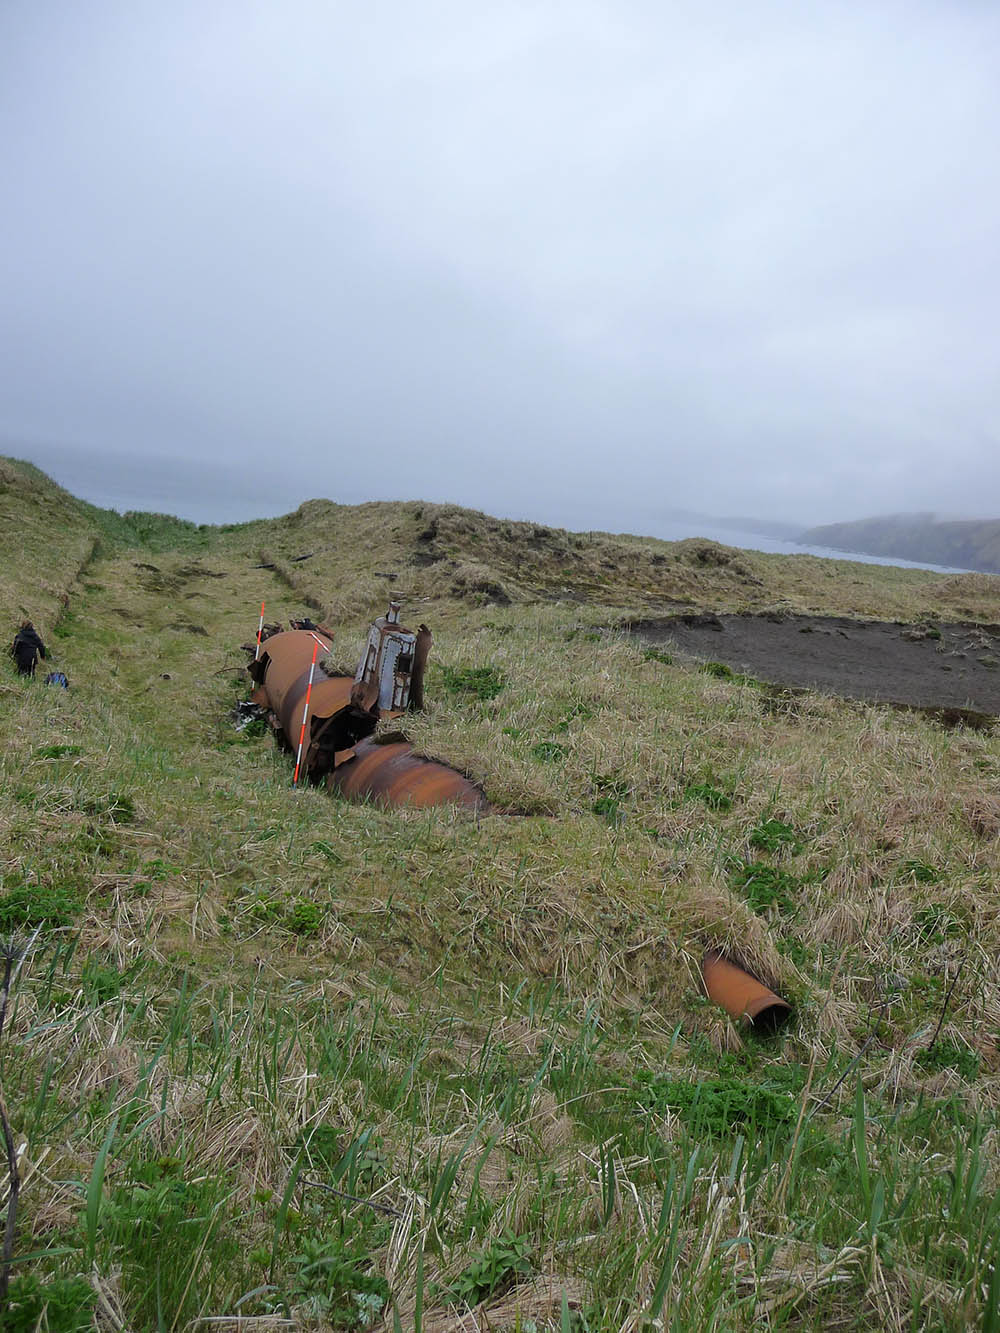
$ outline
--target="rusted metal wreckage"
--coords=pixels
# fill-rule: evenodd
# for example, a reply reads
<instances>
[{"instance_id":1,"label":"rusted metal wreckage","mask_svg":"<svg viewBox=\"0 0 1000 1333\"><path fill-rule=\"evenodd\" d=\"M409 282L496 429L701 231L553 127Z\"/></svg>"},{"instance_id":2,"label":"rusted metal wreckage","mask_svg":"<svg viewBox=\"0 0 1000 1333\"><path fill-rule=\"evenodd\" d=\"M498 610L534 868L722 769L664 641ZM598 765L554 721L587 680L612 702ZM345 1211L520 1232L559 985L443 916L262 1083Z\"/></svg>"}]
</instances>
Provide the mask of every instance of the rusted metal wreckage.
<instances>
[{"instance_id":1,"label":"rusted metal wreckage","mask_svg":"<svg viewBox=\"0 0 1000 1333\"><path fill-rule=\"evenodd\" d=\"M373 622L355 676L328 673L322 662L333 648L331 632L310 622L293 622L291 630L265 626L256 657L247 667L256 687L251 701L265 711L273 729L293 752L302 728L308 737L302 767L307 779L353 800L370 799L382 805L424 807L452 803L486 814L491 808L482 790L452 767L415 754L412 745L397 733L375 738L379 721L401 717L407 709L422 708L424 675L433 636L424 624L415 633L399 623L400 604L392 602L386 615ZM702 973L707 995L736 1021L746 1021L758 1031L774 1032L790 1017L792 1007L750 974L713 949L703 958Z\"/></svg>"},{"instance_id":2,"label":"rusted metal wreckage","mask_svg":"<svg viewBox=\"0 0 1000 1333\"><path fill-rule=\"evenodd\" d=\"M308 779L355 800L370 799L385 805L432 806L451 802L480 812L490 809L484 794L477 786L451 767L416 755L411 744L397 736L374 738L379 721L401 716L407 709L422 707L424 673L432 634L423 624L416 633L399 624L399 604L393 602L386 615L373 622L355 677L331 674L323 668L323 658L332 651L332 635L321 627L297 628L270 634L261 641L260 655L247 666L256 688L251 701L266 710L271 726L294 749L303 719L307 727L302 768ZM316 647L322 656L313 669ZM309 692L308 717L304 709Z\"/></svg>"},{"instance_id":3,"label":"rusted metal wreckage","mask_svg":"<svg viewBox=\"0 0 1000 1333\"><path fill-rule=\"evenodd\" d=\"M773 1032L780 1028L791 1015L791 1006L757 979L732 962L717 950L710 950L705 954L702 964L702 976L709 998L725 1010L735 1021L747 1021L756 1031Z\"/></svg>"}]
</instances>

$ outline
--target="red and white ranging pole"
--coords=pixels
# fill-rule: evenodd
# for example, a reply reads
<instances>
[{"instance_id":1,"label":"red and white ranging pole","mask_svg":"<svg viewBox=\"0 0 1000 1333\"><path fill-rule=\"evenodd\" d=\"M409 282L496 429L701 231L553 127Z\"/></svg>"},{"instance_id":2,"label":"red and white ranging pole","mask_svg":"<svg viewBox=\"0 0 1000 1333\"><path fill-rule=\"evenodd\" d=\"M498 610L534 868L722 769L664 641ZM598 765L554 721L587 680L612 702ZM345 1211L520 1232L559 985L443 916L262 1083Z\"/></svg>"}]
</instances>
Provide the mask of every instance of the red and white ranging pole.
<instances>
[{"instance_id":1,"label":"red and white ranging pole","mask_svg":"<svg viewBox=\"0 0 1000 1333\"><path fill-rule=\"evenodd\" d=\"M295 767L293 779L293 787L297 787L299 776L305 733L318 650L321 641L315 638L306 693Z\"/></svg>"},{"instance_id":2,"label":"red and white ranging pole","mask_svg":"<svg viewBox=\"0 0 1000 1333\"><path fill-rule=\"evenodd\" d=\"M262 601L261 606L259 624L256 644L255 661L259 659L261 646L261 641L264 616L265 602Z\"/></svg>"}]
</instances>

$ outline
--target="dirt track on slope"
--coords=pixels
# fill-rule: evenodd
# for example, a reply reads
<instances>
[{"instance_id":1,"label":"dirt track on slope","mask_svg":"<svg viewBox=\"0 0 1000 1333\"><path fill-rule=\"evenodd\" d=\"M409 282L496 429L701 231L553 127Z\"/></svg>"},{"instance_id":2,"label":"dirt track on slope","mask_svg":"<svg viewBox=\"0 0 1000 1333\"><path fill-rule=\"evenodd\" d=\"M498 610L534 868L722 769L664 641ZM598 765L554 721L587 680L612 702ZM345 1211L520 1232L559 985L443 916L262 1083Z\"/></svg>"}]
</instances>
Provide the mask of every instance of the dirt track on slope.
<instances>
[{"instance_id":1,"label":"dirt track on slope","mask_svg":"<svg viewBox=\"0 0 1000 1333\"><path fill-rule=\"evenodd\" d=\"M858 699L936 710L970 710L981 714L1000 715L1000 627L965 624L916 625L853 620L847 617L772 615L686 615L632 624L629 629L646 643L661 645L685 657L722 662L736 671L776 684L812 689Z\"/></svg>"}]
</instances>

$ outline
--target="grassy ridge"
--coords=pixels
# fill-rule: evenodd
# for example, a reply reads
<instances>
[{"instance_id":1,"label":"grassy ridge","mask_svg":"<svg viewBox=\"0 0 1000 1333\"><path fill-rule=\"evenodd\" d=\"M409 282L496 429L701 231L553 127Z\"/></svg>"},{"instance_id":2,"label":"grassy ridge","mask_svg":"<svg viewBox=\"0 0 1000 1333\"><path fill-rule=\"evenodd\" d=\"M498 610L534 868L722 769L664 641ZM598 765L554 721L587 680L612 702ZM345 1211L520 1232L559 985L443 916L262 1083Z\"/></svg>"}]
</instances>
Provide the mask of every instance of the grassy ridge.
<instances>
[{"instance_id":1,"label":"grassy ridge","mask_svg":"<svg viewBox=\"0 0 1000 1333\"><path fill-rule=\"evenodd\" d=\"M1000 571L1000 520L941 520L930 514L903 514L825 525L811 529L801 535L803 540L847 551L857 551L897 558L928 561L942 565L994 573Z\"/></svg>"},{"instance_id":2,"label":"grassy ridge","mask_svg":"<svg viewBox=\"0 0 1000 1333\"><path fill-rule=\"evenodd\" d=\"M792 699L665 661L601 627L662 606L814 605L869 614L978 614L995 621L995 581L753 555L703 543L667 544L506 524L448 507L307 504L289 518L214 530L150 519L95 519L8 464L40 491L24 521L36 526L63 505L67 604L53 646L74 687L69 694L3 680L0 928L22 940L42 928L18 980L0 1051L0 1075L25 1174L17 1253L48 1253L14 1269L16 1328L112 1326L145 1329L252 1327L459 1329L470 1305L497 1329L997 1327L997 989L1000 752L996 738L814 694ZM318 605L336 628L335 651L350 659L388 591L435 631L426 714L405 724L420 748L465 767L510 814L475 821L452 811L388 812L289 789L290 767L268 736L235 731L227 713L246 690L238 644L252 634L261 597L276 620ZM701 997L697 966L706 944L734 951L796 1004L794 1027L775 1043L749 1039ZM33 612L45 540L35 528L8 586ZM72 559L100 541L78 579Z\"/></svg>"}]
</instances>

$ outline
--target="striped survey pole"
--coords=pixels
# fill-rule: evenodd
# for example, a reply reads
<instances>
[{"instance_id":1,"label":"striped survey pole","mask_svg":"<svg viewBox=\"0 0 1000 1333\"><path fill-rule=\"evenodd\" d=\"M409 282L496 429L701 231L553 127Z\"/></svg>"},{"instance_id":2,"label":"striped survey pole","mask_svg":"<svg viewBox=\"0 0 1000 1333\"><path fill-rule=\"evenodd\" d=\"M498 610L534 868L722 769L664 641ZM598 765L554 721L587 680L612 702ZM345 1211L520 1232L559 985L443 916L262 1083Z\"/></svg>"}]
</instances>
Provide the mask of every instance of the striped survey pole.
<instances>
[{"instance_id":1,"label":"striped survey pole","mask_svg":"<svg viewBox=\"0 0 1000 1333\"><path fill-rule=\"evenodd\" d=\"M318 651L321 641L314 636L314 644L301 725L296 762L293 779L293 787L297 787L299 776L306 725Z\"/></svg>"},{"instance_id":2,"label":"striped survey pole","mask_svg":"<svg viewBox=\"0 0 1000 1333\"><path fill-rule=\"evenodd\" d=\"M258 631L256 644L255 661L259 659L261 646L261 641L264 616L265 603L262 599L260 614Z\"/></svg>"}]
</instances>

